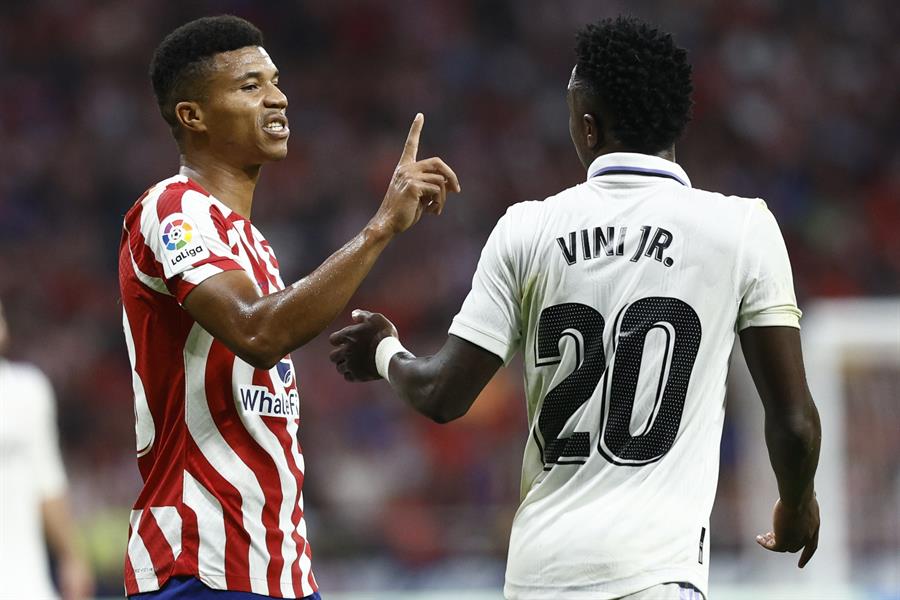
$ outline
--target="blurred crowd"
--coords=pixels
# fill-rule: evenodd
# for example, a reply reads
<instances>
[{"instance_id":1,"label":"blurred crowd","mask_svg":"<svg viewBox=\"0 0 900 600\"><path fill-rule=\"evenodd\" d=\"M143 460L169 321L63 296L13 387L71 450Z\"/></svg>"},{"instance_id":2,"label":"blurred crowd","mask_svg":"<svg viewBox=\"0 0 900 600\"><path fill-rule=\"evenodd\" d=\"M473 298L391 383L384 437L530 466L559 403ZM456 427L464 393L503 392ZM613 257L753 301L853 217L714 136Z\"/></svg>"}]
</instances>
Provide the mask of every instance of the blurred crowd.
<instances>
[{"instance_id":1,"label":"blurred crowd","mask_svg":"<svg viewBox=\"0 0 900 600\"><path fill-rule=\"evenodd\" d=\"M887 0L586 1L490 0L354 0L329 2L6 0L0 8L0 291L12 326L12 357L34 362L46 371L58 389L61 436L75 503L103 592L120 593L128 510L139 484L134 454L131 376L122 333L117 281L117 250L123 215L144 189L178 170L176 148L154 102L147 72L151 52L167 32L193 17L231 11L261 27L288 97L292 134L288 159L264 169L252 218L277 251L285 282L305 275L365 224L381 200L413 115L426 114L420 156L441 155L458 173L464 190L438 218L427 218L391 245L350 306L381 310L395 320L407 346L421 354L436 350L468 289L481 247L496 220L512 202L544 198L585 178L568 136L565 99L576 28L601 17L627 12L659 23L689 50L695 81L694 119L676 153L696 187L766 199L782 227L791 254L800 304L815 297L900 294L900 144L896 6ZM519 469L526 431L519 370L504 369L465 419L448 426L431 425L388 394L385 384L348 385L332 371L325 336L295 353L302 400L301 440L307 461L306 503L319 580L327 589L373 587L393 577L392 585L417 585L431 577L453 579L454 585L499 584L512 514L518 501ZM729 461L737 461L726 429L721 492L729 514ZM728 549L735 535L725 517L712 538Z\"/></svg>"}]
</instances>

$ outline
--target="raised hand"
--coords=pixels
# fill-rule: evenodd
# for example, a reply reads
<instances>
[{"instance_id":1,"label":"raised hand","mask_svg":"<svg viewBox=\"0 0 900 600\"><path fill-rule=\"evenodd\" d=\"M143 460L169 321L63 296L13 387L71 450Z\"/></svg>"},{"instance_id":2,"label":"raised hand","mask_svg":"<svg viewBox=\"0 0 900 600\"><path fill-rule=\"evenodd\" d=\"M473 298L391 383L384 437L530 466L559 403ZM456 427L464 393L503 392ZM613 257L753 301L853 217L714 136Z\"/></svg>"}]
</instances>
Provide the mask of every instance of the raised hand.
<instances>
[{"instance_id":1,"label":"raised hand","mask_svg":"<svg viewBox=\"0 0 900 600\"><path fill-rule=\"evenodd\" d=\"M803 568L809 561L817 549L820 523L819 506L814 494L809 502L796 509L791 509L780 500L776 501L773 512L773 531L756 537L757 543L765 549L776 552L788 552L793 553L803 549L798 562L798 567Z\"/></svg>"},{"instance_id":2,"label":"raised hand","mask_svg":"<svg viewBox=\"0 0 900 600\"><path fill-rule=\"evenodd\" d=\"M419 141L424 122L424 116L419 112L413 121L402 153L380 208L373 219L374 223L385 228L391 234L403 232L418 221L424 211L441 214L445 203L447 191L460 192L459 180L452 170L439 156L417 161Z\"/></svg>"},{"instance_id":3,"label":"raised hand","mask_svg":"<svg viewBox=\"0 0 900 600\"><path fill-rule=\"evenodd\" d=\"M330 354L330 360L335 363L337 369L347 381L367 381L381 378L375 366L375 352L379 342L384 338L390 336L397 337L397 331L393 324L382 314L356 309L350 315L355 323L332 334L329 338L329 342L336 347Z\"/></svg>"}]
</instances>

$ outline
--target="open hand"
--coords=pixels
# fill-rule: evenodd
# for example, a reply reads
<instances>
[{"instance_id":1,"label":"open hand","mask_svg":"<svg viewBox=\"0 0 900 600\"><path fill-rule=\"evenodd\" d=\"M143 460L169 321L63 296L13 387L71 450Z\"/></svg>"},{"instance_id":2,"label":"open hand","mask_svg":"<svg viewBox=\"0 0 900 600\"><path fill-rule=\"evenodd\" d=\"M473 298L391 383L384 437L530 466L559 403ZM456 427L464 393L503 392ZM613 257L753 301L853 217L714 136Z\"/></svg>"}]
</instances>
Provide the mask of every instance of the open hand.
<instances>
[{"instance_id":1,"label":"open hand","mask_svg":"<svg viewBox=\"0 0 900 600\"><path fill-rule=\"evenodd\" d=\"M461 188L456 174L440 157L434 157L417 161L417 155L420 135L424 124L424 115L418 112L412 124L400 159L394 172L381 206L372 221L376 225L385 229L392 235L404 231L417 222L424 211L438 214L442 212L446 199L447 191L460 192Z\"/></svg>"},{"instance_id":2,"label":"open hand","mask_svg":"<svg viewBox=\"0 0 900 600\"><path fill-rule=\"evenodd\" d=\"M336 347L330 354L330 359L347 381L367 381L381 378L375 366L375 352L379 342L386 337L391 336L397 337L397 331L393 324L382 314L356 309L350 315L355 323L332 334L329 338L329 342Z\"/></svg>"},{"instance_id":3,"label":"open hand","mask_svg":"<svg viewBox=\"0 0 900 600\"><path fill-rule=\"evenodd\" d=\"M803 549L797 566L803 568L809 561L817 549L820 523L819 506L814 494L809 502L796 509L789 508L779 499L775 504L773 512L773 531L756 537L757 543L765 549L776 552L788 552L793 553Z\"/></svg>"}]
</instances>

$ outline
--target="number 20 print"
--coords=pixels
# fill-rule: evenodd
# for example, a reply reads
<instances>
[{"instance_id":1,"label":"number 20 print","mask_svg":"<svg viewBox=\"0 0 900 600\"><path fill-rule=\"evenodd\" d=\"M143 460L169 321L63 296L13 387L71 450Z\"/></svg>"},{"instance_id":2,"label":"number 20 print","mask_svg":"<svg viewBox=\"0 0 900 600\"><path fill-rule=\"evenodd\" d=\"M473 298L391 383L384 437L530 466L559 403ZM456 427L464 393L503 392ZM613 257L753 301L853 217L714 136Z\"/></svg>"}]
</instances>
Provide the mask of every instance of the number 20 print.
<instances>
[{"instance_id":1,"label":"number 20 print","mask_svg":"<svg viewBox=\"0 0 900 600\"><path fill-rule=\"evenodd\" d=\"M590 432L579 430L560 438L563 427L576 410L592 397L599 383L603 379L601 418L598 450L605 459L616 465L641 466L658 460L671 449L679 429L688 386L701 338L700 320L695 311L683 301L668 297L647 297L628 305L619 315L614 326L614 361L608 366L603 341L606 322L602 314L586 304L566 303L544 308L539 318L535 351L537 367L560 363L559 342L567 335L576 343L576 369L545 396L534 434L540 448L546 471L556 464L583 464L590 455ZM665 337L664 354L651 417L642 432L632 435L630 428L637 386L647 336L653 328L661 330Z\"/></svg>"}]
</instances>

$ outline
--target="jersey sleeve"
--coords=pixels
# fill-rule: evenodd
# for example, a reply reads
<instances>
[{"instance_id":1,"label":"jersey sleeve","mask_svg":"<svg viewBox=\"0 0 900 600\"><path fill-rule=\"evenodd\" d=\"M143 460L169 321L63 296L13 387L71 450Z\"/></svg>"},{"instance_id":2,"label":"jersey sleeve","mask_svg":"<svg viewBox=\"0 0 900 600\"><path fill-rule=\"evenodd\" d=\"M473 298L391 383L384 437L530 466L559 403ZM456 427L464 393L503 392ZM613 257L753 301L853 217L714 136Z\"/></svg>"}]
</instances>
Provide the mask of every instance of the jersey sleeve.
<instances>
[{"instance_id":1,"label":"jersey sleeve","mask_svg":"<svg viewBox=\"0 0 900 600\"><path fill-rule=\"evenodd\" d=\"M799 328L799 320L802 314L797 306L790 263L784 240L774 216L760 199L757 205L751 209L744 236L741 266L743 293L738 315L738 331L750 327L785 326Z\"/></svg>"},{"instance_id":2,"label":"jersey sleeve","mask_svg":"<svg viewBox=\"0 0 900 600\"><path fill-rule=\"evenodd\" d=\"M163 279L168 290L181 303L195 287L213 275L230 270L243 270L237 255L228 242L228 226L222 213L211 204L207 196L193 190L179 191L167 191L159 198L154 211L142 216L141 227L144 240L158 262L162 265Z\"/></svg>"},{"instance_id":3,"label":"jersey sleeve","mask_svg":"<svg viewBox=\"0 0 900 600\"><path fill-rule=\"evenodd\" d=\"M59 447L56 414L55 398L51 384L43 374L34 370L32 385L34 395L28 400L35 407L36 413L33 435L30 440L32 447L31 456L36 486L41 499L55 498L63 494L67 486L67 481Z\"/></svg>"},{"instance_id":4,"label":"jersey sleeve","mask_svg":"<svg viewBox=\"0 0 900 600\"><path fill-rule=\"evenodd\" d=\"M518 238L513 234L512 211L508 211L497 223L482 251L473 280L472 287L459 312L453 319L449 332L485 349L501 358L504 364L508 364L517 351L521 336L521 286L519 274L522 264L522 250Z\"/></svg>"}]
</instances>

